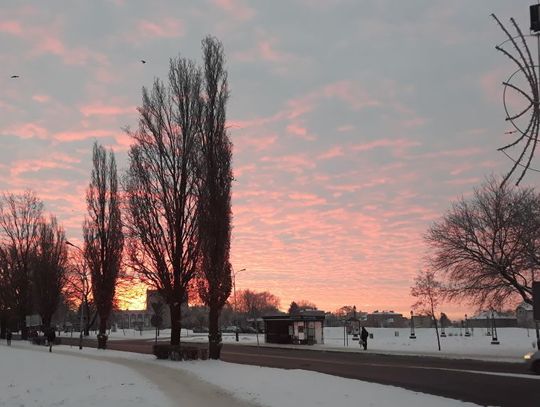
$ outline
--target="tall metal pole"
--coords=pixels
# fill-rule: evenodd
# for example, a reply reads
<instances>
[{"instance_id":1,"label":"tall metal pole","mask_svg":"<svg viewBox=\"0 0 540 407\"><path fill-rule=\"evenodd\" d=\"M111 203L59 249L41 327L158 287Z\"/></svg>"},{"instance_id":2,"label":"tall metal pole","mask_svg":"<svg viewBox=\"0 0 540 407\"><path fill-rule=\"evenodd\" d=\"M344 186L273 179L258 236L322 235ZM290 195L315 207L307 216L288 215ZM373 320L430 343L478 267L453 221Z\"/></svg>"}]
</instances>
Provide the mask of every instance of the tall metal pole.
<instances>
[{"instance_id":1,"label":"tall metal pole","mask_svg":"<svg viewBox=\"0 0 540 407\"><path fill-rule=\"evenodd\" d=\"M83 315L84 309L84 293L81 297L81 301L80 308L81 306L80 319L80 330L79 345L79 349L82 350L83 348L83 321L84 313Z\"/></svg>"},{"instance_id":2,"label":"tall metal pole","mask_svg":"<svg viewBox=\"0 0 540 407\"><path fill-rule=\"evenodd\" d=\"M413 312L411 309L410 314L411 318L410 319L410 326L411 330L410 335L410 339L416 339L414 323L414 319Z\"/></svg>"},{"instance_id":3,"label":"tall metal pole","mask_svg":"<svg viewBox=\"0 0 540 407\"><path fill-rule=\"evenodd\" d=\"M236 274L247 269L244 268L240 270L239 269L236 273L233 268L232 270L233 284L233 293L234 307L235 325L236 329L235 330L235 338L236 342L239 342L238 325L237 327L238 322L237 313L236 290L236 286L235 282L236 278Z\"/></svg>"},{"instance_id":4,"label":"tall metal pole","mask_svg":"<svg viewBox=\"0 0 540 407\"><path fill-rule=\"evenodd\" d=\"M540 34L536 34L537 40L537 47L538 69L538 90L539 100L540 98ZM537 343L537 350L540 350L540 330L538 321L535 320L535 327ZM537 103L535 106L536 109L540 109L540 107ZM540 0L538 2L538 4L540 4ZM533 278L533 284L534 282L534 276Z\"/></svg>"}]
</instances>

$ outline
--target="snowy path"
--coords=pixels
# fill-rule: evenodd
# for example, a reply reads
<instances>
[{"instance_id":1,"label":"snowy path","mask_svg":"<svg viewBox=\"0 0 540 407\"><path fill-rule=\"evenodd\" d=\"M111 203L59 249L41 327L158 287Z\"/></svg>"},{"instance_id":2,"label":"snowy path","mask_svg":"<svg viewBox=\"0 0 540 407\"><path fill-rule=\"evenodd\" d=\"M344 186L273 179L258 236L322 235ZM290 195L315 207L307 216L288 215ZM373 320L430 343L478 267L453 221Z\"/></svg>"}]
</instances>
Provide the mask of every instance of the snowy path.
<instances>
[{"instance_id":1,"label":"snowy path","mask_svg":"<svg viewBox=\"0 0 540 407\"><path fill-rule=\"evenodd\" d=\"M21 359L22 352L17 356L17 351L28 351L41 355L31 356L37 365L46 364L55 370L55 357L61 366L78 366L104 373L106 377L113 376L108 372L110 364L124 368L120 370L113 369L117 380L128 373L129 379L123 381L128 382L132 389L139 390L141 386L151 389L150 396L143 399L138 395L133 393L129 403L140 401L140 404L126 404L132 406L176 406L180 405L204 407L208 406L233 407L254 407L258 404L241 401L217 386L203 381L192 373L185 371L168 367L155 363L148 363L148 361L114 356L109 350L102 356L86 352L82 354L77 350L64 347L55 347L52 354L48 353L48 348L16 343L9 349L3 348L3 356L12 353L12 358L17 361ZM110 389L112 382L107 386L100 382L100 389ZM12 402L3 403L0 395L0 406L10 406ZM65 404L61 399L49 405L60 405ZM100 361L98 369L94 369L92 362ZM87 359L88 363L80 364L77 359ZM147 380L137 380L136 376L140 376ZM165 402L161 396L165 396L169 403ZM41 393L41 388L37 388L37 393ZM152 386L147 386L149 381ZM85 372L82 376L84 376L89 372ZM76 376L78 372L73 372ZM87 387L87 391L92 389ZM119 406L124 404L114 404Z\"/></svg>"}]
</instances>

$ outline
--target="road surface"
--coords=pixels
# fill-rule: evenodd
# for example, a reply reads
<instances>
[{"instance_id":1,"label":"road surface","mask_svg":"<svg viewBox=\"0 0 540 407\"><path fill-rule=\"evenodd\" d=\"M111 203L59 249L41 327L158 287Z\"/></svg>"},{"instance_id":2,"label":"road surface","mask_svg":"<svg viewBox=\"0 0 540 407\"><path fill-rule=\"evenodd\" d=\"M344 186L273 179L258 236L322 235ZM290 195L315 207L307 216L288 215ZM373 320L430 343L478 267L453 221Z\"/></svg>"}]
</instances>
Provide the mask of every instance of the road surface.
<instances>
[{"instance_id":1,"label":"road surface","mask_svg":"<svg viewBox=\"0 0 540 407\"><path fill-rule=\"evenodd\" d=\"M487 362L483 361L412 356L385 355L370 353L354 353L252 346L224 344L221 359L228 362L279 368L309 370L343 377L396 386L411 390L489 406L516 407L540 407L540 376L529 374L524 365L512 363ZM153 341L131 339L108 341L108 349L151 354ZM62 338L63 343L78 345L78 339ZM84 346L96 347L96 340L85 339ZM205 343L197 346L207 346Z\"/></svg>"}]
</instances>

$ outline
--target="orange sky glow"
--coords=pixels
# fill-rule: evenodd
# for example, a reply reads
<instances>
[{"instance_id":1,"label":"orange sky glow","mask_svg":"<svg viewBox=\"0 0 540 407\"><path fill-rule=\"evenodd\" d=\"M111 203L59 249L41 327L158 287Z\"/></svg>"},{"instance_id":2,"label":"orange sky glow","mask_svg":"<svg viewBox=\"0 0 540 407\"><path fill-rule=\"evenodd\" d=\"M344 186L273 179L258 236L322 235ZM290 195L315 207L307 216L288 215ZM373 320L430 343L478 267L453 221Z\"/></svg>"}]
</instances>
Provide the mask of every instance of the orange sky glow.
<instances>
[{"instance_id":1,"label":"orange sky glow","mask_svg":"<svg viewBox=\"0 0 540 407\"><path fill-rule=\"evenodd\" d=\"M2 68L0 103L0 190L18 192L32 188L64 225L69 240L80 244L86 207L85 192L90 176L92 143L96 140L115 151L120 174L127 168L127 152L131 141L122 128L137 126L137 108L141 103L141 86L150 86L155 77L166 78L169 58L180 54L200 61L200 40L209 32L224 42L231 95L228 107L229 134L234 145L233 223L231 261L238 273L236 289L267 290L279 297L284 310L292 300L309 300L325 311L333 311L344 305L355 305L362 311L391 310L408 314L413 301L409 291L416 272L425 267L426 248L422 234L458 197L468 196L487 174L504 174L509 168L509 160L496 150L508 140L501 101L502 83L512 71L512 65L493 49L504 37L488 15L493 11L505 21L512 16L525 28L528 23L528 2L503 0L407 1L317 1L295 0L280 2L228 0L141 2L106 0L98 2L80 2L76 8L42 2L3 2L0 8L0 61ZM144 308L146 287L136 284L128 295L118 294L121 309ZM440 309L457 319L473 310L465 304L452 303ZM536 186L540 177L530 174L523 184Z\"/></svg>"}]
</instances>

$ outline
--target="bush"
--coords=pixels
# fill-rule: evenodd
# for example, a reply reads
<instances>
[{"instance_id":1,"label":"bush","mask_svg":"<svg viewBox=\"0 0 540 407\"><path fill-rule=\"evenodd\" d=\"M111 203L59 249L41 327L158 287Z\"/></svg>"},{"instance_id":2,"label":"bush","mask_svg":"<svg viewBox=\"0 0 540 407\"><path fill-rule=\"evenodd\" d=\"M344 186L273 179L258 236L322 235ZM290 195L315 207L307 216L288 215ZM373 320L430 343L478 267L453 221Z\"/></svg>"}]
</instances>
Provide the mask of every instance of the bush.
<instances>
[{"instance_id":1,"label":"bush","mask_svg":"<svg viewBox=\"0 0 540 407\"><path fill-rule=\"evenodd\" d=\"M169 351L170 345L156 344L154 345L153 346L153 353L157 358L158 359L168 359L169 357Z\"/></svg>"},{"instance_id":2,"label":"bush","mask_svg":"<svg viewBox=\"0 0 540 407\"><path fill-rule=\"evenodd\" d=\"M37 345L44 345L46 344L46 340L45 336L34 336L31 338L32 344Z\"/></svg>"}]
</instances>

